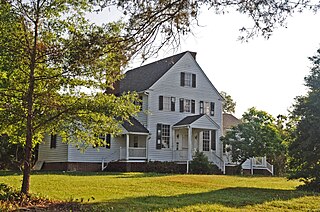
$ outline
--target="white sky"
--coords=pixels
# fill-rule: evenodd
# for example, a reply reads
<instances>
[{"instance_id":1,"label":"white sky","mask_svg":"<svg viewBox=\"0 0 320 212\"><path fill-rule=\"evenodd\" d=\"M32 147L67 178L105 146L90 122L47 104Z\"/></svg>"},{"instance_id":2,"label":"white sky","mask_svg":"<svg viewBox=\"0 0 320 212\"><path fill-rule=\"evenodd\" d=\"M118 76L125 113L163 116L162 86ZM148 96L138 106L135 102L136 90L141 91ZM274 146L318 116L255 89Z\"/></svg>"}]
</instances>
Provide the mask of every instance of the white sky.
<instances>
[{"instance_id":1,"label":"white sky","mask_svg":"<svg viewBox=\"0 0 320 212\"><path fill-rule=\"evenodd\" d=\"M159 54L157 59L161 59L170 55L182 52L187 50L197 52L197 61L215 87L220 91L226 91L236 102L236 116L240 118L247 109L253 106L260 110L263 110L275 116L279 114L287 114L287 110L292 104L296 96L305 94L304 78L309 72L310 63L308 57L313 56L320 45L320 30L319 26L320 14L315 15L308 12L301 14L297 14L288 20L288 27L276 29L274 33L268 41L262 37L255 38L247 43L236 41L240 34L239 29L245 25L249 20L248 18L235 12L224 15L216 15L211 11L204 11L200 16L200 28L196 28L194 35L190 35L183 41L180 49L174 52L171 50ZM154 58L149 61L157 60Z\"/></svg>"},{"instance_id":2,"label":"white sky","mask_svg":"<svg viewBox=\"0 0 320 212\"><path fill-rule=\"evenodd\" d=\"M287 114L287 110L292 104L296 96L305 94L306 90L304 86L304 78L309 72L310 63L308 57L313 56L320 45L320 28L319 26L320 14L315 15L307 11L301 14L295 14L295 16L288 19L288 27L276 29L270 39L267 40L261 37L255 38L247 43L243 43L236 40L240 34L239 29L244 26L251 26L250 21L247 17L236 12L232 12L224 15L216 15L211 11L206 10L201 13L199 18L201 27L194 28L194 35L190 35L183 40L180 49L163 51L159 53L157 58L151 58L146 63L152 62L187 50L197 52L197 61L218 91L226 91L237 102L236 111L236 116L240 118L247 109L253 106L260 110L264 110L269 113L275 116L279 114ZM141 63L135 62L130 68L135 67ZM107 16L115 12L109 11Z\"/></svg>"}]
</instances>

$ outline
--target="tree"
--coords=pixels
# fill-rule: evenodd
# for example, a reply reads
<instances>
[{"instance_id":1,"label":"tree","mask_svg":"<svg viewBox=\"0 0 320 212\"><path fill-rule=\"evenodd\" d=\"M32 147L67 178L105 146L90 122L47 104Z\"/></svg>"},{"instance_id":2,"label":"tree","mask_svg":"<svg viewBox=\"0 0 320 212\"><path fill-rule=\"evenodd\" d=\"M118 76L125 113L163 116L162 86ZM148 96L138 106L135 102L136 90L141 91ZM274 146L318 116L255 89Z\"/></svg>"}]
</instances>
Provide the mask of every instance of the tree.
<instances>
[{"instance_id":1,"label":"tree","mask_svg":"<svg viewBox=\"0 0 320 212\"><path fill-rule=\"evenodd\" d=\"M221 91L220 94L224 99L225 100L223 104L223 112L226 113L235 113L235 111L236 101L235 103L231 96L226 93L227 92Z\"/></svg>"},{"instance_id":2,"label":"tree","mask_svg":"<svg viewBox=\"0 0 320 212\"><path fill-rule=\"evenodd\" d=\"M246 112L244 113L242 119L242 123L235 126L229 131L221 139L225 146L226 144L232 147L226 151L231 151L232 159L233 162L238 162L238 172L240 171L243 163L248 159L252 157L260 157L273 155L283 151L284 147L282 144L283 141L279 133L275 123L275 119L270 115L264 111L256 110L255 108L251 108Z\"/></svg>"},{"instance_id":3,"label":"tree","mask_svg":"<svg viewBox=\"0 0 320 212\"><path fill-rule=\"evenodd\" d=\"M95 143L102 145L101 140L92 135L99 133L110 133L115 134L120 131L119 124L138 111L138 107L134 103L137 94L124 94L118 97L105 92L108 88L112 88L113 83L121 78L121 71L128 61L128 54L132 53L127 47L132 41L123 39L120 34L123 27L121 23L111 23L101 26L94 25L84 18L84 12L90 11L95 4L85 1L38 1L23 1L1 2L1 28L0 83L1 87L0 112L1 125L0 130L2 134L7 134L13 142L21 142L24 146L23 181L21 191L25 194L29 193L31 160L32 151L37 143L41 142L45 133L59 133L64 142L75 142L82 147Z\"/></svg>"},{"instance_id":4,"label":"tree","mask_svg":"<svg viewBox=\"0 0 320 212\"><path fill-rule=\"evenodd\" d=\"M288 179L299 179L305 183L301 188L320 192L320 118L320 48L316 55L308 59L312 62L310 74L305 78L305 84L309 89L308 93L304 96L300 96L296 98L296 103L294 104L294 108L292 112L292 117L296 122L296 127L292 134L292 140L289 145L289 166L291 173Z\"/></svg>"},{"instance_id":5,"label":"tree","mask_svg":"<svg viewBox=\"0 0 320 212\"><path fill-rule=\"evenodd\" d=\"M133 103L136 98L136 94L124 94L119 97L104 92L109 88L113 88L113 83L122 77L122 72L130 59L139 53L145 58L155 53L166 44L179 45L181 34L189 33L194 22L199 14L200 7L205 6L212 8L217 13L225 12L228 7L233 7L239 12L247 15L253 19L253 27L240 29L247 35L240 38L244 39L259 35L269 37L275 27L283 24L287 16L300 9L304 9L307 5L305 1L292 2L284 1L238 1L234 0L216 1L206 1L164 0L160 1L84 0L1 0L0 5L0 87L0 133L8 134L13 141L22 143L25 149L24 174L21 191L27 194L29 190L30 174L30 160L32 151L35 145L41 141L45 132L52 133L59 133L65 142L75 142L81 146L99 142L92 134L99 133L118 133L120 123L139 110ZM91 12L100 12L111 6L115 6L123 10L123 22L114 22L97 25L87 20L85 15ZM312 4L309 9L318 9Z\"/></svg>"}]
</instances>

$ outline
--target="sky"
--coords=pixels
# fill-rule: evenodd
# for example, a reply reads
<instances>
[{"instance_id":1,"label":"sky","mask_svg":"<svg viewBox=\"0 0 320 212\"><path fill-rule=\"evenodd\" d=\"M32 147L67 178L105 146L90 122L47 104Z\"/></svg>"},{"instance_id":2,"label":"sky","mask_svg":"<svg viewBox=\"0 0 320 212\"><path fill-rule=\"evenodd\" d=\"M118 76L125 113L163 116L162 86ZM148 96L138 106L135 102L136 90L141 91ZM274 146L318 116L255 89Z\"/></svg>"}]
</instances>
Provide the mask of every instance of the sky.
<instances>
[{"instance_id":1,"label":"sky","mask_svg":"<svg viewBox=\"0 0 320 212\"><path fill-rule=\"evenodd\" d=\"M319 26L320 14L315 15L308 11L296 14L287 20L287 28L277 28L268 40L262 37L255 38L246 43L236 40L240 34L239 29L245 26L251 26L249 18L236 12L231 12L224 15L217 15L212 12L214 11L202 10L199 19L200 27L193 28L193 34L182 38L181 46L177 49L173 50L169 47L161 52L155 57L151 58L144 63L145 64L185 51L190 51L197 52L197 61L201 67L218 91L224 91L231 95L236 104L236 117L241 118L242 114L251 107L266 111L274 116L281 114L287 114L288 109L292 106L295 97L306 93L307 89L304 85L304 78L309 72L311 65L307 57L315 55L317 49L320 48L320 28ZM141 64L139 61L134 61L129 68L133 68Z\"/></svg>"},{"instance_id":2,"label":"sky","mask_svg":"<svg viewBox=\"0 0 320 212\"><path fill-rule=\"evenodd\" d=\"M240 34L239 29L248 23L249 19L245 16L237 13L231 13L224 15L216 15L209 11L203 11L199 18L201 27L194 29L194 35L190 35L183 40L180 48L174 51L170 50L164 51L159 54L157 58L152 58L146 63L185 51L192 51L197 52L197 61L201 67L218 91L225 91L230 95L236 103L236 117L241 118L242 114L251 107L266 111L276 117L278 114L286 114L294 102L294 98L299 95L303 95L308 91L304 85L304 77L309 74L311 64L307 57L315 55L317 49L320 48L320 29L319 27L320 15L307 12L290 17L287 22L287 28L278 28L268 40L262 37L255 38L246 43L236 40Z\"/></svg>"}]
</instances>

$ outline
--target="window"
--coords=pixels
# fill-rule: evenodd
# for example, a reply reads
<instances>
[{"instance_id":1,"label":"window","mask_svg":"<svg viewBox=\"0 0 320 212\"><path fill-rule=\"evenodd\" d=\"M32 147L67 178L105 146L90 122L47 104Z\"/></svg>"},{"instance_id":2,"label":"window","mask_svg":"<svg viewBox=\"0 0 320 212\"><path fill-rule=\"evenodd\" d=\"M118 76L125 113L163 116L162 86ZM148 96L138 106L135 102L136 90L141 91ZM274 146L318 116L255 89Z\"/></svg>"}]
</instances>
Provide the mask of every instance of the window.
<instances>
[{"instance_id":1,"label":"window","mask_svg":"<svg viewBox=\"0 0 320 212\"><path fill-rule=\"evenodd\" d=\"M209 151L210 137L210 131L203 131L203 151Z\"/></svg>"},{"instance_id":2,"label":"window","mask_svg":"<svg viewBox=\"0 0 320 212\"><path fill-rule=\"evenodd\" d=\"M204 105L204 113L208 115L210 115L210 103L209 102L205 102Z\"/></svg>"},{"instance_id":3,"label":"window","mask_svg":"<svg viewBox=\"0 0 320 212\"><path fill-rule=\"evenodd\" d=\"M187 72L181 72L180 81L180 85L186 87L194 87L195 89L196 85L196 74L194 74Z\"/></svg>"},{"instance_id":4,"label":"window","mask_svg":"<svg viewBox=\"0 0 320 212\"><path fill-rule=\"evenodd\" d=\"M180 101L180 112L188 112L195 113L195 100L185 99L182 98L178 101Z\"/></svg>"},{"instance_id":5,"label":"window","mask_svg":"<svg viewBox=\"0 0 320 212\"><path fill-rule=\"evenodd\" d=\"M170 125L161 124L157 124L157 134L156 149L169 148L170 148Z\"/></svg>"},{"instance_id":6,"label":"window","mask_svg":"<svg viewBox=\"0 0 320 212\"><path fill-rule=\"evenodd\" d=\"M175 111L175 97L159 96L159 110L168 111Z\"/></svg>"},{"instance_id":7,"label":"window","mask_svg":"<svg viewBox=\"0 0 320 212\"><path fill-rule=\"evenodd\" d=\"M139 145L138 140L138 136L134 136L133 139L133 147L137 148Z\"/></svg>"},{"instance_id":8,"label":"window","mask_svg":"<svg viewBox=\"0 0 320 212\"><path fill-rule=\"evenodd\" d=\"M98 136L97 137L102 140L104 144L103 146L104 146L108 149L112 148L111 147L111 135L109 134L101 134ZM98 146L99 146L98 142L97 144L93 145L93 149L94 148Z\"/></svg>"},{"instance_id":9,"label":"window","mask_svg":"<svg viewBox=\"0 0 320 212\"><path fill-rule=\"evenodd\" d=\"M215 104L214 102L206 102L200 101L199 107L200 109L200 114L206 114L212 116L214 116Z\"/></svg>"},{"instance_id":10,"label":"window","mask_svg":"<svg viewBox=\"0 0 320 212\"><path fill-rule=\"evenodd\" d=\"M57 134L51 134L50 144L50 148L56 148L57 142Z\"/></svg>"},{"instance_id":11,"label":"window","mask_svg":"<svg viewBox=\"0 0 320 212\"><path fill-rule=\"evenodd\" d=\"M191 100L187 99L185 99L184 102L184 112L191 112Z\"/></svg>"}]
</instances>

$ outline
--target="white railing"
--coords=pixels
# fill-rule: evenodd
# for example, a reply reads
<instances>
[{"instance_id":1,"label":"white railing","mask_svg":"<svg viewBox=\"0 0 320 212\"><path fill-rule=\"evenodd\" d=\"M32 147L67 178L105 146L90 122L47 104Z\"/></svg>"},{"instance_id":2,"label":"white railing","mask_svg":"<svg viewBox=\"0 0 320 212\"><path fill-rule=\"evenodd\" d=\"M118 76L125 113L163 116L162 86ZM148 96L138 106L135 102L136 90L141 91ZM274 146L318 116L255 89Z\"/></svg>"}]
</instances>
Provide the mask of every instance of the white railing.
<instances>
[{"instance_id":1,"label":"white railing","mask_svg":"<svg viewBox=\"0 0 320 212\"><path fill-rule=\"evenodd\" d=\"M132 159L144 159L148 158L146 156L146 147L129 147L129 158Z\"/></svg>"},{"instance_id":2,"label":"white railing","mask_svg":"<svg viewBox=\"0 0 320 212\"><path fill-rule=\"evenodd\" d=\"M216 155L217 154L213 151L212 150L209 158L213 163L217 165L219 169L222 169L220 170L224 173L222 174L225 174L225 161L223 159Z\"/></svg>"},{"instance_id":3,"label":"white railing","mask_svg":"<svg viewBox=\"0 0 320 212\"><path fill-rule=\"evenodd\" d=\"M102 162L101 167L102 165L101 169L102 171L106 169L108 165L108 163L115 160L114 157L118 152L118 155L120 151L116 150L110 154L106 157L104 157L102 158ZM117 161L117 156L116 159Z\"/></svg>"},{"instance_id":4,"label":"white railing","mask_svg":"<svg viewBox=\"0 0 320 212\"><path fill-rule=\"evenodd\" d=\"M274 169L273 165L267 162L266 161L266 166L268 171L273 175L274 175Z\"/></svg>"}]
</instances>

